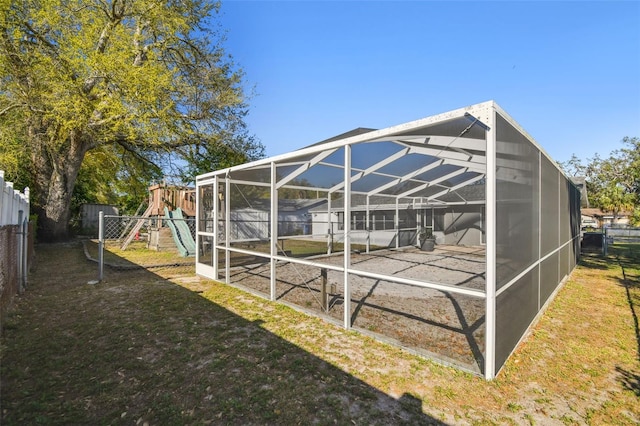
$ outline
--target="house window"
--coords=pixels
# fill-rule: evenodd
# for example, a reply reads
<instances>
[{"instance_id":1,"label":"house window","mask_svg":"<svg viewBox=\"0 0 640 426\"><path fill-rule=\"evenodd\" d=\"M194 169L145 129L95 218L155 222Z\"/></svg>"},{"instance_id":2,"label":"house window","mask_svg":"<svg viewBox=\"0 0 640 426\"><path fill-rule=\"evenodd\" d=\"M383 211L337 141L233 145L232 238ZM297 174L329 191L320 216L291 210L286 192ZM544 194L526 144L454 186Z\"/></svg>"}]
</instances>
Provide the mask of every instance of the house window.
<instances>
[{"instance_id":1,"label":"house window","mask_svg":"<svg viewBox=\"0 0 640 426\"><path fill-rule=\"evenodd\" d=\"M351 230L364 230L366 229L365 224L366 226L366 213L364 212L352 212L351 215Z\"/></svg>"},{"instance_id":2,"label":"house window","mask_svg":"<svg viewBox=\"0 0 640 426\"><path fill-rule=\"evenodd\" d=\"M391 230L395 229L395 211L375 211L370 214L370 229L375 230Z\"/></svg>"}]
</instances>

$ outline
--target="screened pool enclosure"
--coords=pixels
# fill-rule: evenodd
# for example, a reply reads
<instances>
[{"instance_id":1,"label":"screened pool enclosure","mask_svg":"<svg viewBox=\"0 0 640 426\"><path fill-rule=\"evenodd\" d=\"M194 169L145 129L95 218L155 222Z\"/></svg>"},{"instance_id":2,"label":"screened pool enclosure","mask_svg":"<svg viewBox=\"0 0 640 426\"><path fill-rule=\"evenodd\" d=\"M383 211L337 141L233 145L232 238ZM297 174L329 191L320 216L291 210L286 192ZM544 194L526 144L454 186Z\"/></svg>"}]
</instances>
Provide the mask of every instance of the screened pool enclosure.
<instances>
[{"instance_id":1,"label":"screened pool enclosure","mask_svg":"<svg viewBox=\"0 0 640 426\"><path fill-rule=\"evenodd\" d=\"M580 193L536 142L495 103L491 101L380 130L360 128L294 152L197 176L197 273L245 289L416 352L492 379L576 264L579 254Z\"/></svg>"}]
</instances>

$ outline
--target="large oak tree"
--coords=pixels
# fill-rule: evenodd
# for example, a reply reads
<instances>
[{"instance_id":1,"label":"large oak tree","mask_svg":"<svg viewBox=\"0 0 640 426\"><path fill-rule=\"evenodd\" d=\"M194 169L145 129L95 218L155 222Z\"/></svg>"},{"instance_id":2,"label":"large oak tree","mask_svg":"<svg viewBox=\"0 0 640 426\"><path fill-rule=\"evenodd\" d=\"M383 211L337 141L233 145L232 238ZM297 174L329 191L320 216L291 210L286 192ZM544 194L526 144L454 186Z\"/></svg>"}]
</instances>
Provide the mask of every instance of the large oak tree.
<instances>
[{"instance_id":1,"label":"large oak tree","mask_svg":"<svg viewBox=\"0 0 640 426\"><path fill-rule=\"evenodd\" d=\"M32 188L34 210L39 214L40 236L48 241L67 238L72 194L82 165L126 172L126 160L132 170L141 170L145 164L157 169L166 166L167 160L181 158L196 162L217 154L232 153L234 163L262 156L263 147L247 134L244 119L247 110L241 71L222 48L223 38L214 20L221 4L197 0L0 0L0 147L6 161L16 161L28 175Z\"/></svg>"}]
</instances>

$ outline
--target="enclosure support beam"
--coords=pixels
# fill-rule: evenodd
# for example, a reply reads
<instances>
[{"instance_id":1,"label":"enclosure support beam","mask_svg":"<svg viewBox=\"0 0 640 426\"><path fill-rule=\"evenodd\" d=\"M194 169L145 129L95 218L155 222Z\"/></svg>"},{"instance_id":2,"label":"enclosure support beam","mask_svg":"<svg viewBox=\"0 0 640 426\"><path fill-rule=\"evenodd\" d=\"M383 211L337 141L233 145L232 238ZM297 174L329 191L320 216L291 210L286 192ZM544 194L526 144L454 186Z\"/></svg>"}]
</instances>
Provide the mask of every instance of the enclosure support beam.
<instances>
[{"instance_id":1,"label":"enclosure support beam","mask_svg":"<svg viewBox=\"0 0 640 426\"><path fill-rule=\"evenodd\" d=\"M411 179L419 175L435 168L443 164L443 160L437 160L417 170L411 172L403 176L397 178L373 190L368 192L368 195L374 195L384 191L385 190Z\"/></svg>"},{"instance_id":2,"label":"enclosure support beam","mask_svg":"<svg viewBox=\"0 0 640 426\"><path fill-rule=\"evenodd\" d=\"M225 178L225 193L224 198L225 218L224 216L225 224L225 248L226 246L225 255L225 283L231 283L230 260L230 250L229 252L231 235L230 229L231 225L230 216L230 185L230 177L227 171Z\"/></svg>"},{"instance_id":3,"label":"enclosure support beam","mask_svg":"<svg viewBox=\"0 0 640 426\"><path fill-rule=\"evenodd\" d=\"M484 368L485 379L490 380L495 377L496 336L496 240L496 160L496 125L495 108L490 105L487 125L488 129L486 134L486 228L486 326L485 363Z\"/></svg>"},{"instance_id":4,"label":"enclosure support beam","mask_svg":"<svg viewBox=\"0 0 640 426\"><path fill-rule=\"evenodd\" d=\"M367 195L366 198L365 224L366 240L366 253L370 253L370 234L371 236L370 229L370 196Z\"/></svg>"},{"instance_id":5,"label":"enclosure support beam","mask_svg":"<svg viewBox=\"0 0 640 426\"><path fill-rule=\"evenodd\" d=\"M201 217L198 206L202 206L199 194L200 196L200 188L196 185L195 196L195 201L196 205L195 214L196 219L195 222L195 258L196 268L201 261L202 245L200 241L200 228L199 224L200 224Z\"/></svg>"},{"instance_id":6,"label":"enclosure support beam","mask_svg":"<svg viewBox=\"0 0 640 426\"><path fill-rule=\"evenodd\" d=\"M324 159L328 157L336 151L337 151L337 148L328 150L318 153L313 159L309 160L288 175L284 177L277 183L276 188L281 188L289 182L295 179L299 176Z\"/></svg>"},{"instance_id":7,"label":"enclosure support beam","mask_svg":"<svg viewBox=\"0 0 640 426\"><path fill-rule=\"evenodd\" d=\"M395 245L396 249L400 247L400 231L399 226L400 222L399 217L399 198L396 198L395 209L394 225L395 229L396 241Z\"/></svg>"},{"instance_id":8,"label":"enclosure support beam","mask_svg":"<svg viewBox=\"0 0 640 426\"><path fill-rule=\"evenodd\" d=\"M99 215L99 222L98 239L99 243L98 262L99 267L98 278L99 281L102 282L104 277L104 212L100 210Z\"/></svg>"},{"instance_id":9,"label":"enclosure support beam","mask_svg":"<svg viewBox=\"0 0 640 426\"><path fill-rule=\"evenodd\" d=\"M538 265L540 265L542 261L542 195L542 153L538 151L538 194L538 233ZM538 290L537 294L538 298L538 310L542 309L541 308L541 300L540 291L542 280L542 274L538 272Z\"/></svg>"},{"instance_id":10,"label":"enclosure support beam","mask_svg":"<svg viewBox=\"0 0 640 426\"><path fill-rule=\"evenodd\" d=\"M438 199L438 198L451 192L456 191L461 188L467 186L484 178L485 178L484 173L473 178L440 192L424 198L428 200Z\"/></svg>"},{"instance_id":11,"label":"enclosure support beam","mask_svg":"<svg viewBox=\"0 0 640 426\"><path fill-rule=\"evenodd\" d=\"M327 254L331 256L332 250L333 236L333 232L331 206L331 191L327 195Z\"/></svg>"},{"instance_id":12,"label":"enclosure support beam","mask_svg":"<svg viewBox=\"0 0 640 426\"><path fill-rule=\"evenodd\" d=\"M212 256L213 264L213 274L215 279L219 280L219 258L218 253L219 235L220 211L219 213L220 205L220 197L219 176L215 175L213 183L212 197L213 219L213 230L212 228L213 236ZM196 188L197 206L201 206L202 200L198 199L201 186ZM197 212L198 216L205 213L204 211L201 213L198 208Z\"/></svg>"},{"instance_id":13,"label":"enclosure support beam","mask_svg":"<svg viewBox=\"0 0 640 426\"><path fill-rule=\"evenodd\" d=\"M349 275L351 252L351 248L349 232L351 225L351 145L345 145L344 172L344 180L345 184L344 191L344 224L343 229L344 235L343 239L344 255L344 273L343 277L344 287L344 302L343 306L344 326L347 330L351 328L351 290L349 280Z\"/></svg>"},{"instance_id":14,"label":"enclosure support beam","mask_svg":"<svg viewBox=\"0 0 640 426\"><path fill-rule=\"evenodd\" d=\"M467 172L469 170L465 168L460 169L430 181L417 187L407 191L398 195L398 197L406 197L410 195L423 190L429 187L445 181L451 178Z\"/></svg>"},{"instance_id":15,"label":"enclosure support beam","mask_svg":"<svg viewBox=\"0 0 640 426\"><path fill-rule=\"evenodd\" d=\"M562 237L561 233L562 225L562 208L561 210L562 202L562 181L560 172L556 170L557 180L557 200L556 207L557 227L558 231L557 238L555 243L556 247L561 247ZM559 264L561 268L562 262L562 256L560 251L559 254ZM562 269L560 269L561 274Z\"/></svg>"},{"instance_id":16,"label":"enclosure support beam","mask_svg":"<svg viewBox=\"0 0 640 426\"><path fill-rule=\"evenodd\" d=\"M328 313L328 299L327 288L328 276L328 272L327 268L321 268L321 306L324 313Z\"/></svg>"},{"instance_id":17,"label":"enclosure support beam","mask_svg":"<svg viewBox=\"0 0 640 426\"><path fill-rule=\"evenodd\" d=\"M352 183L375 172L381 168L387 165L408 154L410 148L406 148L393 154L381 161L371 166L357 174L352 177ZM330 187L330 192L334 192L339 190L344 187L344 182L337 184L331 188Z\"/></svg>"},{"instance_id":18,"label":"enclosure support beam","mask_svg":"<svg viewBox=\"0 0 640 426\"><path fill-rule=\"evenodd\" d=\"M278 192L276 184L276 166L275 162L271 162L271 173L270 177L271 181L271 205L270 238L270 252L271 256L270 261L270 301L276 301L276 261L275 257L278 252L277 242L278 234Z\"/></svg>"}]
</instances>

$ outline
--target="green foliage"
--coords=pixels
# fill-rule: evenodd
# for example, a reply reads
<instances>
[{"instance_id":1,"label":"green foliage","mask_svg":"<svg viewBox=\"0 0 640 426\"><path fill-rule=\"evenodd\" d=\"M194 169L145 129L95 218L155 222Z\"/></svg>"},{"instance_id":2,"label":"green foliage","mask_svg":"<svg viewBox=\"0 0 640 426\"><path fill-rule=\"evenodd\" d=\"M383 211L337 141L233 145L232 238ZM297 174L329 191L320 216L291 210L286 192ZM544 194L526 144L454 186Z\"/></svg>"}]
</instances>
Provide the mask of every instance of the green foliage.
<instances>
[{"instance_id":1,"label":"green foliage","mask_svg":"<svg viewBox=\"0 0 640 426\"><path fill-rule=\"evenodd\" d=\"M606 160L597 155L590 159L587 165L583 165L580 159L573 155L571 159L560 165L566 172L574 176L585 176L590 201L593 206L616 215L622 212L634 211L634 215L631 219L632 223L640 224L640 213L636 213L638 201L640 200L640 137L625 137L622 141L625 147L618 150L614 150Z\"/></svg>"},{"instance_id":2,"label":"green foliage","mask_svg":"<svg viewBox=\"0 0 640 426\"><path fill-rule=\"evenodd\" d=\"M243 87L243 74L220 45L223 40L214 19L220 4L201 0L170 1L140 0L0 0L0 166L29 183L33 190L33 204L43 217L42 224L56 236L68 222L72 202L109 200L132 191L135 195L124 203L134 204L139 192L137 181L145 186L163 170L171 170L192 182L194 173L263 156L263 146L248 135L244 121L247 108ZM184 171L175 165L186 161L189 165ZM76 178L80 183L75 195Z\"/></svg>"},{"instance_id":3,"label":"green foliage","mask_svg":"<svg viewBox=\"0 0 640 426\"><path fill-rule=\"evenodd\" d=\"M586 168L582 163L581 159L574 154L573 153L571 159L565 162L559 162L558 164L562 170L566 173L571 176L581 176L579 177L585 176Z\"/></svg>"},{"instance_id":4,"label":"green foliage","mask_svg":"<svg viewBox=\"0 0 640 426\"><path fill-rule=\"evenodd\" d=\"M640 206L635 206L633 210L632 214L629 220L630 225L636 227L640 226Z\"/></svg>"},{"instance_id":5,"label":"green foliage","mask_svg":"<svg viewBox=\"0 0 640 426\"><path fill-rule=\"evenodd\" d=\"M236 130L240 133L236 135L225 133L212 135L206 145L198 146L187 146L183 152L182 157L188 164L179 173L180 180L187 183L194 182L197 175L229 167L258 159L264 157L264 147L258 143L252 136L246 134L243 126Z\"/></svg>"},{"instance_id":6,"label":"green foliage","mask_svg":"<svg viewBox=\"0 0 640 426\"><path fill-rule=\"evenodd\" d=\"M96 203L117 205L123 214L133 214L140 204L148 201L148 188L151 183L162 179L162 170L152 164L128 156L126 151L118 150L118 146L101 146L87 153L80 169L74 190L71 207L73 216L77 216L83 203Z\"/></svg>"},{"instance_id":7,"label":"green foliage","mask_svg":"<svg viewBox=\"0 0 640 426\"><path fill-rule=\"evenodd\" d=\"M636 194L628 192L619 184L613 182L609 182L599 188L598 189L597 197L593 201L604 211L612 212L616 215L623 211L629 211L634 207L637 196Z\"/></svg>"},{"instance_id":8,"label":"green foliage","mask_svg":"<svg viewBox=\"0 0 640 426\"><path fill-rule=\"evenodd\" d=\"M14 188L22 190L23 188L32 186L32 182L30 178L30 171L28 159L29 155L28 149L25 149L24 139L20 134L15 134L11 131L14 127L19 125L19 118L0 115L0 170L5 170L5 180L9 181L14 183Z\"/></svg>"}]
</instances>

